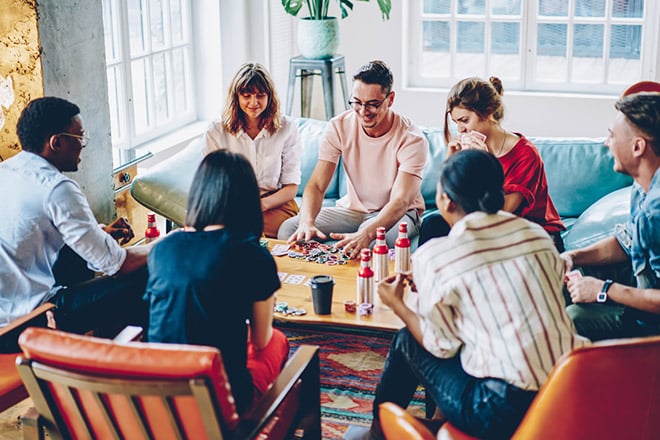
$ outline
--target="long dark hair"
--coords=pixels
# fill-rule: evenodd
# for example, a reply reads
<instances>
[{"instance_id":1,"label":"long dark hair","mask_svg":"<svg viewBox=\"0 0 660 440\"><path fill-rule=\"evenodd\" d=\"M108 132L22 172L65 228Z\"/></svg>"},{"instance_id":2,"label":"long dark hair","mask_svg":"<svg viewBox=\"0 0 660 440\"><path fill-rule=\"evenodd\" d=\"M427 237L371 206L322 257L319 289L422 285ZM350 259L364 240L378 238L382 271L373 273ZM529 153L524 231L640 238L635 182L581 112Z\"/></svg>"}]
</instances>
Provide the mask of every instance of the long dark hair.
<instances>
[{"instance_id":1,"label":"long dark hair","mask_svg":"<svg viewBox=\"0 0 660 440\"><path fill-rule=\"evenodd\" d=\"M194 175L187 206L186 225L191 226L200 231L209 225L224 225L225 229L233 231L249 233L259 236L263 233L263 222L258 185L253 168L245 156L225 150L217 150L206 155Z\"/></svg>"},{"instance_id":2,"label":"long dark hair","mask_svg":"<svg viewBox=\"0 0 660 440\"><path fill-rule=\"evenodd\" d=\"M467 214L477 211L481 211L494 214L504 206L504 195L503 188L504 176L501 164L493 154L481 150L469 149L459 151L451 156L442 166L439 179L442 191Z\"/></svg>"}]
</instances>

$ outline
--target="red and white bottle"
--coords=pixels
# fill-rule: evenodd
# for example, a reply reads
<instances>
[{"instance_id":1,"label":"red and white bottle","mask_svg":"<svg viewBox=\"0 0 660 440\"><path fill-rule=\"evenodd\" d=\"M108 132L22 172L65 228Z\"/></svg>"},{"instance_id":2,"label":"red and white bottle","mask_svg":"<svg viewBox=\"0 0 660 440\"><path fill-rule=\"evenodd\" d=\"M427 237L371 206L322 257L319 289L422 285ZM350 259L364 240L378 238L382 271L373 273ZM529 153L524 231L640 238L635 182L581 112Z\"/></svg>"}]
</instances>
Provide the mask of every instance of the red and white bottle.
<instances>
[{"instance_id":1,"label":"red and white bottle","mask_svg":"<svg viewBox=\"0 0 660 440\"><path fill-rule=\"evenodd\" d=\"M383 227L378 227L376 234L376 242L372 250L374 278L375 282L378 282L388 277L389 273L389 265L388 258L389 250L386 241L386 229Z\"/></svg>"},{"instance_id":2,"label":"red and white bottle","mask_svg":"<svg viewBox=\"0 0 660 440\"><path fill-rule=\"evenodd\" d=\"M361 250L360 267L357 276L357 296L356 301L357 305L366 303L369 304L373 304L374 292L374 273L371 267L371 250L366 248Z\"/></svg>"},{"instance_id":3,"label":"red and white bottle","mask_svg":"<svg viewBox=\"0 0 660 440\"><path fill-rule=\"evenodd\" d=\"M410 239L408 238L407 223L403 222L399 224L399 234L397 239L395 242L395 251L394 272L397 273L409 272L411 264Z\"/></svg>"},{"instance_id":4,"label":"red and white bottle","mask_svg":"<svg viewBox=\"0 0 660 440\"><path fill-rule=\"evenodd\" d=\"M148 225L145 231L145 243L148 243L154 240L160 236L160 232L157 226L156 222L155 213L148 213L147 217Z\"/></svg>"}]
</instances>

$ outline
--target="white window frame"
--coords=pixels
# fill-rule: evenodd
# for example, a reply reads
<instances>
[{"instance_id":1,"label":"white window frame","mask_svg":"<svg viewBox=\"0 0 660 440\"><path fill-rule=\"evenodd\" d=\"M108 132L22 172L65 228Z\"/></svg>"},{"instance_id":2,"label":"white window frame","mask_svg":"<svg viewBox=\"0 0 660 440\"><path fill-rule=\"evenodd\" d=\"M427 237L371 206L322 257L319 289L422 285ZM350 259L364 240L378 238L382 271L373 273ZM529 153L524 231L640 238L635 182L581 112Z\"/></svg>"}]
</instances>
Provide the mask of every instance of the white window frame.
<instances>
[{"instance_id":1,"label":"white window frame","mask_svg":"<svg viewBox=\"0 0 660 440\"><path fill-rule=\"evenodd\" d=\"M115 164L119 165L135 158L135 149L141 145L180 128L196 120L196 100L193 84L194 52L192 30L191 0L162 0L164 10L169 10L173 1L180 2L183 18L183 33L181 41L173 41L172 30L169 15L166 11L163 21L164 45L159 48L152 48L150 33L150 0L142 0L144 9L143 17L143 27L145 31L144 52L131 56L130 48L128 0L103 0L104 20L111 16L111 23L105 23L104 27L113 33L106 38L111 39L111 50L106 50L106 63L108 82L116 77L117 87L115 94L112 87L108 87L112 128L112 140ZM156 121L153 61L156 56L163 56L165 60L165 76L167 80L167 102L166 117ZM140 60L145 61L147 75L146 79L147 87L146 108L138 108L133 95L132 74L132 63ZM186 79L183 83L185 106L175 106L173 84L174 72L173 54L177 51L182 51L186 59L183 73ZM137 132L135 114L146 110L147 128L141 133Z\"/></svg>"},{"instance_id":2,"label":"white window frame","mask_svg":"<svg viewBox=\"0 0 660 440\"><path fill-rule=\"evenodd\" d=\"M493 17L498 22L520 22L521 41L520 46L521 65L520 80L502 79L507 90L551 92L619 94L623 87L643 79L654 79L656 74L656 68L660 63L658 36L660 20L660 6L656 0L644 0L644 16L640 18L611 18L611 7L613 0L606 0L606 20L584 17L573 17L572 13L575 0L560 0L568 2L569 17L541 17L537 20L538 0L521 0L522 9L519 21L515 17L503 16ZM641 71L639 77L631 78L624 83L607 83L608 58L606 53L603 61L605 65L602 83L557 82L541 82L536 79L536 51L537 23L569 23L569 33L567 37L567 56L569 64L569 76L572 50L572 41L571 24L580 23L590 23L605 24L604 48L609 52L609 26L613 24L642 24ZM423 21L434 18L451 23L450 55L454 60L456 56L456 22L470 19L470 15L462 15L459 21L455 15L456 1L452 0L451 14L422 14L424 0L407 0L404 6L404 33L403 58L405 62L404 83L411 88L448 88L464 77L454 74L454 68L450 69L449 76L423 76L421 67L423 50ZM489 11L490 0L485 0L486 19L484 41L486 64L484 71L475 72L473 76L489 76L493 74L489 69L490 28Z\"/></svg>"}]
</instances>

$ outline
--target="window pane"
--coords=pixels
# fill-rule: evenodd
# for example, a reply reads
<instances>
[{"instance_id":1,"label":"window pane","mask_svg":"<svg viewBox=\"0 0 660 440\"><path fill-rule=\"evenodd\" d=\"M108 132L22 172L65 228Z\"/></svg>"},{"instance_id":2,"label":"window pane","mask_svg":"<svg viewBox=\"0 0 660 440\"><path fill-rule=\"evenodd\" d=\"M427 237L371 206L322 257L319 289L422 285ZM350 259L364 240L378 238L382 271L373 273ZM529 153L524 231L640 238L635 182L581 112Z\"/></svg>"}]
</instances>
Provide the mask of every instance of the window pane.
<instances>
[{"instance_id":1,"label":"window pane","mask_svg":"<svg viewBox=\"0 0 660 440\"><path fill-rule=\"evenodd\" d=\"M643 0L614 0L612 4L612 16L617 18L621 17L626 18L640 18L643 16L644 2Z\"/></svg>"},{"instance_id":2,"label":"window pane","mask_svg":"<svg viewBox=\"0 0 660 440\"><path fill-rule=\"evenodd\" d=\"M173 51L172 55L173 73L172 83L174 90L174 105L173 112L182 112L188 110L187 89L186 65L188 64L186 51L183 49L178 49Z\"/></svg>"},{"instance_id":3,"label":"window pane","mask_svg":"<svg viewBox=\"0 0 660 440\"><path fill-rule=\"evenodd\" d=\"M538 14L541 16L568 16L568 1L564 0L539 0Z\"/></svg>"},{"instance_id":4,"label":"window pane","mask_svg":"<svg viewBox=\"0 0 660 440\"><path fill-rule=\"evenodd\" d=\"M575 0L575 16L582 17L605 17L605 0Z\"/></svg>"},{"instance_id":5,"label":"window pane","mask_svg":"<svg viewBox=\"0 0 660 440\"><path fill-rule=\"evenodd\" d=\"M108 92L111 126L111 136L115 143L124 137L124 130L121 122L122 120L118 103L123 101L120 96L123 93L120 80L119 69L118 67L108 68L107 71Z\"/></svg>"},{"instance_id":6,"label":"window pane","mask_svg":"<svg viewBox=\"0 0 660 440\"><path fill-rule=\"evenodd\" d=\"M147 131L151 121L151 117L148 104L149 79L148 68L144 59L131 62L133 104L134 110L134 121L136 134L141 134Z\"/></svg>"},{"instance_id":7,"label":"window pane","mask_svg":"<svg viewBox=\"0 0 660 440\"><path fill-rule=\"evenodd\" d=\"M423 49L426 53L428 51L437 52L439 51L446 52L450 51L450 26L449 22L429 21L423 21Z\"/></svg>"},{"instance_id":8,"label":"window pane","mask_svg":"<svg viewBox=\"0 0 660 440\"><path fill-rule=\"evenodd\" d=\"M565 82L567 79L567 69L568 63L567 56L567 25L563 24L539 24L538 29L537 54L536 65L536 79L540 81L553 82Z\"/></svg>"},{"instance_id":9,"label":"window pane","mask_svg":"<svg viewBox=\"0 0 660 440\"><path fill-rule=\"evenodd\" d=\"M521 70L520 41L520 23L500 23L494 22L491 26L491 44L490 71L494 73L503 80L520 80Z\"/></svg>"},{"instance_id":10,"label":"window pane","mask_svg":"<svg viewBox=\"0 0 660 440\"><path fill-rule=\"evenodd\" d=\"M610 54L610 58L619 58L640 59L641 55L642 25L613 25L611 29Z\"/></svg>"},{"instance_id":11,"label":"window pane","mask_svg":"<svg viewBox=\"0 0 660 440\"><path fill-rule=\"evenodd\" d=\"M574 28L573 56L580 57L603 57L603 51L604 25L592 25L576 24Z\"/></svg>"},{"instance_id":12,"label":"window pane","mask_svg":"<svg viewBox=\"0 0 660 440\"><path fill-rule=\"evenodd\" d=\"M451 0L424 0L423 7L423 13L434 14L450 14Z\"/></svg>"},{"instance_id":13,"label":"window pane","mask_svg":"<svg viewBox=\"0 0 660 440\"><path fill-rule=\"evenodd\" d=\"M485 0L458 0L458 14L474 14L485 15Z\"/></svg>"},{"instance_id":14,"label":"window pane","mask_svg":"<svg viewBox=\"0 0 660 440\"><path fill-rule=\"evenodd\" d=\"M610 56L608 71L609 83L626 84L631 83L630 78L641 78L641 49L642 29L642 25L611 25Z\"/></svg>"},{"instance_id":15,"label":"window pane","mask_svg":"<svg viewBox=\"0 0 660 440\"><path fill-rule=\"evenodd\" d=\"M170 0L170 15L172 39L173 43L181 43L185 41L184 24L183 5L181 4L181 0Z\"/></svg>"},{"instance_id":16,"label":"window pane","mask_svg":"<svg viewBox=\"0 0 660 440\"><path fill-rule=\"evenodd\" d=\"M164 48L166 46L165 31L165 24L163 6L163 2L160 0L151 0L149 9L150 17L150 26L152 50L156 50Z\"/></svg>"},{"instance_id":17,"label":"window pane","mask_svg":"<svg viewBox=\"0 0 660 440\"><path fill-rule=\"evenodd\" d=\"M491 13L495 15L513 15L517 16L521 15L521 4L520 0L492 0L490 4L491 4Z\"/></svg>"},{"instance_id":18,"label":"window pane","mask_svg":"<svg viewBox=\"0 0 660 440\"><path fill-rule=\"evenodd\" d=\"M457 51L465 53L483 53L485 48L484 38L485 28L484 23L480 22L457 22Z\"/></svg>"},{"instance_id":19,"label":"window pane","mask_svg":"<svg viewBox=\"0 0 660 440\"><path fill-rule=\"evenodd\" d=\"M567 53L567 25L563 24L538 24L538 31L537 52L539 56L561 56L565 57Z\"/></svg>"},{"instance_id":20,"label":"window pane","mask_svg":"<svg viewBox=\"0 0 660 440\"><path fill-rule=\"evenodd\" d=\"M144 22L144 13L145 15L144 5L142 0L128 0L129 39L130 43L130 52L132 57L138 56L145 53L146 49Z\"/></svg>"},{"instance_id":21,"label":"window pane","mask_svg":"<svg viewBox=\"0 0 660 440\"><path fill-rule=\"evenodd\" d=\"M118 18L117 13L118 13L116 1L112 0L103 1L104 42L105 44L105 54L107 63L119 61L120 53Z\"/></svg>"},{"instance_id":22,"label":"window pane","mask_svg":"<svg viewBox=\"0 0 660 440\"><path fill-rule=\"evenodd\" d=\"M500 23L494 22L491 26L491 54L518 54L520 49L520 23Z\"/></svg>"},{"instance_id":23,"label":"window pane","mask_svg":"<svg viewBox=\"0 0 660 440\"><path fill-rule=\"evenodd\" d=\"M576 24L574 30L573 53L571 81L585 83L599 83L604 81L604 45L603 41L604 37L604 25L588 25Z\"/></svg>"},{"instance_id":24,"label":"window pane","mask_svg":"<svg viewBox=\"0 0 660 440\"><path fill-rule=\"evenodd\" d=\"M157 125L160 125L168 120L169 113L168 108L168 99L167 68L166 59L164 54L157 54L153 56L152 65L153 63L154 93L155 121Z\"/></svg>"}]
</instances>

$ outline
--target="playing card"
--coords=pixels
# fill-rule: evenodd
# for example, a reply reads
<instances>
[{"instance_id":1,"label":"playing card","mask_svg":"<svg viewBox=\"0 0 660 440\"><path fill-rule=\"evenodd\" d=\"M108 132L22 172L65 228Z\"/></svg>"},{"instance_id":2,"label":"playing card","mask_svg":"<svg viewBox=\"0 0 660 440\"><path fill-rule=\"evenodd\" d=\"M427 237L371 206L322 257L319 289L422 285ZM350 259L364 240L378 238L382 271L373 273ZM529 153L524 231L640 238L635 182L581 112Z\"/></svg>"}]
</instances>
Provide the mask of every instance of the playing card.
<instances>
[{"instance_id":1,"label":"playing card","mask_svg":"<svg viewBox=\"0 0 660 440\"><path fill-rule=\"evenodd\" d=\"M487 136L477 131L472 130L472 131L469 132L470 136L471 136L480 140L484 143L487 137Z\"/></svg>"},{"instance_id":2,"label":"playing card","mask_svg":"<svg viewBox=\"0 0 660 440\"><path fill-rule=\"evenodd\" d=\"M582 273L578 270L573 270L571 271L566 273L566 277L568 280L572 280L577 279L582 277Z\"/></svg>"},{"instance_id":3,"label":"playing card","mask_svg":"<svg viewBox=\"0 0 660 440\"><path fill-rule=\"evenodd\" d=\"M305 276L303 275L292 274L290 275L284 279L284 283L293 284L301 284L305 278Z\"/></svg>"},{"instance_id":4,"label":"playing card","mask_svg":"<svg viewBox=\"0 0 660 440\"><path fill-rule=\"evenodd\" d=\"M275 244L271 250L271 254L274 256L282 256L287 255L288 251L290 247L289 245L281 244Z\"/></svg>"},{"instance_id":5,"label":"playing card","mask_svg":"<svg viewBox=\"0 0 660 440\"><path fill-rule=\"evenodd\" d=\"M288 273L282 272L278 272L278 276L280 281L284 281L284 280L288 275Z\"/></svg>"}]
</instances>

